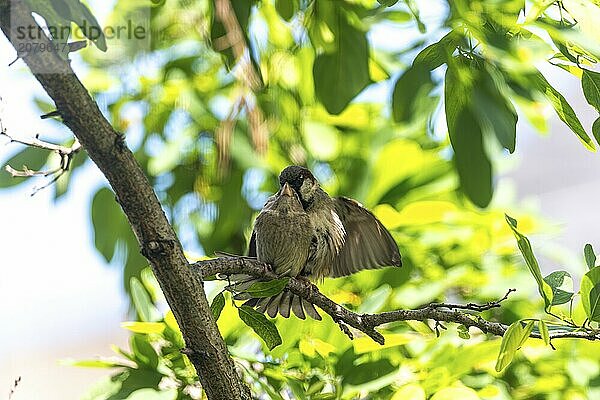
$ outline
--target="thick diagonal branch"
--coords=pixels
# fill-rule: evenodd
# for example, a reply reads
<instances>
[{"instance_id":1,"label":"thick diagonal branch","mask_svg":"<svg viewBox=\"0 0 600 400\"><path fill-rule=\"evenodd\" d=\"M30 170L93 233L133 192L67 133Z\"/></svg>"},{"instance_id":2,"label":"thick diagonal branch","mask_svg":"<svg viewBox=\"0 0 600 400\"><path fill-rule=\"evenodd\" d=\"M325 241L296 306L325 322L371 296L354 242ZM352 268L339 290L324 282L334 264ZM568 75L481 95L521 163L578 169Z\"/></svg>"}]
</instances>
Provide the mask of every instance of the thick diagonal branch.
<instances>
[{"instance_id":1,"label":"thick diagonal branch","mask_svg":"<svg viewBox=\"0 0 600 400\"><path fill-rule=\"evenodd\" d=\"M38 51L20 55L53 101L64 122L70 129L105 176L115 192L116 199L122 207L139 242L142 252L150 262L167 300L177 320L189 351L191 361L196 368L202 385L209 399L242 399L250 397L249 390L238 376L210 310L203 288L202 280L191 271L175 232L169 223L147 178L124 142L123 136L114 130L71 68L69 63L51 51ZM15 49L26 48L28 37L22 32L39 32L35 36L37 41L41 42L39 48L53 49L33 19L30 10L24 1L14 0L0 0L0 27Z\"/></svg>"},{"instance_id":2,"label":"thick diagonal branch","mask_svg":"<svg viewBox=\"0 0 600 400\"><path fill-rule=\"evenodd\" d=\"M398 310L374 314L360 314L353 312L334 302L323 294L313 285L299 279L291 278L286 289L295 294L309 301L331 316L334 321L339 324L344 333L351 335L348 326L352 327L364 333L380 344L384 344L384 337L375 328L385 324L400 321L429 321L455 323L470 327L474 327L486 333L498 336L503 336L508 326L501 323L489 321L476 314L476 312L494 307L497 302L492 302L485 305L467 305L440 303L433 303L414 310ZM192 268L202 276L206 277L218 274L235 274L242 273L267 279L279 278L266 265L254 259L243 257L223 257L200 261L192 264ZM555 331L550 334L550 339L567 338L575 338L591 340L600 340L600 333L591 331ZM542 338L538 332L532 332L531 338Z\"/></svg>"}]
</instances>

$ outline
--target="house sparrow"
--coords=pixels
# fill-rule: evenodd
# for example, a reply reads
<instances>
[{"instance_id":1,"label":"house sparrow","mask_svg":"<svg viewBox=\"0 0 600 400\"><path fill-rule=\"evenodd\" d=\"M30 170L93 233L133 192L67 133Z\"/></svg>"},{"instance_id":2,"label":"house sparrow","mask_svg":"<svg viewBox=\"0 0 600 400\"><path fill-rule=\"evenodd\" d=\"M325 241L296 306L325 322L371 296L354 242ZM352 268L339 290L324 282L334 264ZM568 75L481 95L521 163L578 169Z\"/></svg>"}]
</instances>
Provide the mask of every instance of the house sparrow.
<instances>
[{"instance_id":1,"label":"house sparrow","mask_svg":"<svg viewBox=\"0 0 600 400\"><path fill-rule=\"evenodd\" d=\"M401 266L401 257L396 243L391 235L376 217L359 203L346 197L331 198L320 186L318 182L309 170L300 166L288 166L279 174L280 191L267 202L257 219L249 245L249 255L272 265L275 272L290 276L300 276L315 280L331 277L345 276L364 269L372 269L387 266ZM271 298L251 299L245 304L256 307L261 313L266 311L273 318L278 312L285 317L289 316L290 307L299 318L304 319L305 313L316 319L321 318L312 304L285 291ZM272 212L272 208L282 210L281 197L291 190L295 195L285 197L297 201L294 213ZM306 255L306 245L309 241L308 253ZM275 222L279 217L284 220ZM235 289L242 289L244 285Z\"/></svg>"}]
</instances>

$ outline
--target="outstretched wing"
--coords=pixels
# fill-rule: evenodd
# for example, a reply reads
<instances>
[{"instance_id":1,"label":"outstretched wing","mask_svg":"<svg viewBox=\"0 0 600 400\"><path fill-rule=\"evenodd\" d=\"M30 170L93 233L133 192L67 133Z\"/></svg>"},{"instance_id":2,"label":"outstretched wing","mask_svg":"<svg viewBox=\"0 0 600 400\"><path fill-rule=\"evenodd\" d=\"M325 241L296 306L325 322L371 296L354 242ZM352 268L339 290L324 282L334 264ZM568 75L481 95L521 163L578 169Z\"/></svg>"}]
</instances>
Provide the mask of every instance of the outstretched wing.
<instances>
[{"instance_id":1,"label":"outstretched wing","mask_svg":"<svg viewBox=\"0 0 600 400\"><path fill-rule=\"evenodd\" d=\"M369 211L357 202L351 199L343 197L334 198L335 209L346 231L346 237L343 247L334 260L332 268L332 277L345 276L364 269L374 269L386 266L401 266L401 258L397 244L389 232L377 218Z\"/></svg>"}]
</instances>

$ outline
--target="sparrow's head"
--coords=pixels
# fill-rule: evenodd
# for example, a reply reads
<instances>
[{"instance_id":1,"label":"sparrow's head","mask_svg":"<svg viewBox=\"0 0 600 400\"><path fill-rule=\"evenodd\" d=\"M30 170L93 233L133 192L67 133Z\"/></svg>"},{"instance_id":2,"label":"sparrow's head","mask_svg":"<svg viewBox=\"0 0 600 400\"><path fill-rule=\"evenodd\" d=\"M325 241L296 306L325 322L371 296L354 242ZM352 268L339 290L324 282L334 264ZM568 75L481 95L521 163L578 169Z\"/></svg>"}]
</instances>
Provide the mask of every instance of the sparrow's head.
<instances>
[{"instance_id":1,"label":"sparrow's head","mask_svg":"<svg viewBox=\"0 0 600 400\"><path fill-rule=\"evenodd\" d=\"M319 183L308 169L300 166L288 166L279 174L279 182L282 189L286 183L298 194L303 205L305 207L312 202L315 193L319 188Z\"/></svg>"},{"instance_id":2,"label":"sparrow's head","mask_svg":"<svg viewBox=\"0 0 600 400\"><path fill-rule=\"evenodd\" d=\"M280 189L276 196L274 204L274 208L282 212L304 212L303 206L301 202L298 194L292 189L290 185L286 182Z\"/></svg>"}]
</instances>

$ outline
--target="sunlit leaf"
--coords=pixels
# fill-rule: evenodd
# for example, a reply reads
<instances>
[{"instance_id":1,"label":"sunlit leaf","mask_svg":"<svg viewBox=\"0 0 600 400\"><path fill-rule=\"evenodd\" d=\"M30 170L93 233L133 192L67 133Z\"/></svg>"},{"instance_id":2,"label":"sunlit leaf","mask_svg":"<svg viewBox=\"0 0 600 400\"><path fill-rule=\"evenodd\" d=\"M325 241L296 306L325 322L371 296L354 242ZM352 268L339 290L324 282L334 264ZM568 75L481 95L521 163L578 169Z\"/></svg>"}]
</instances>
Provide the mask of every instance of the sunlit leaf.
<instances>
[{"instance_id":1,"label":"sunlit leaf","mask_svg":"<svg viewBox=\"0 0 600 400\"><path fill-rule=\"evenodd\" d=\"M539 320L538 325L538 329L539 327L540 334L545 344L548 345L550 342L550 340L548 328L546 324L543 320Z\"/></svg>"},{"instance_id":2,"label":"sunlit leaf","mask_svg":"<svg viewBox=\"0 0 600 400\"><path fill-rule=\"evenodd\" d=\"M544 277L544 281L552 288L553 294L552 301L552 305L557 305L564 304L570 301L574 294L573 289L573 281L570 274L565 271L555 271L548 275L549 276Z\"/></svg>"},{"instance_id":3,"label":"sunlit leaf","mask_svg":"<svg viewBox=\"0 0 600 400\"><path fill-rule=\"evenodd\" d=\"M165 324L161 322L145 322L130 321L126 322L122 322L121 327L133 332L137 333L150 334L159 334L163 332L165 328Z\"/></svg>"},{"instance_id":4,"label":"sunlit leaf","mask_svg":"<svg viewBox=\"0 0 600 400\"><path fill-rule=\"evenodd\" d=\"M583 92L588 103L594 107L600 112L600 73L584 69L582 75L581 81L582 81Z\"/></svg>"},{"instance_id":5,"label":"sunlit leaf","mask_svg":"<svg viewBox=\"0 0 600 400\"><path fill-rule=\"evenodd\" d=\"M276 326L261 313L258 312L252 308L247 306L240 306L238 309L239 316L245 324L252 328L257 335L263 339L269 350L271 350L282 343L282 340Z\"/></svg>"},{"instance_id":6,"label":"sunlit leaf","mask_svg":"<svg viewBox=\"0 0 600 400\"><path fill-rule=\"evenodd\" d=\"M456 47L459 38L455 31L451 31L437 42L430 45L421 50L415 58L413 62L413 66L421 66L430 71L435 69L447 62L448 58L451 57Z\"/></svg>"},{"instance_id":7,"label":"sunlit leaf","mask_svg":"<svg viewBox=\"0 0 600 400\"><path fill-rule=\"evenodd\" d=\"M402 386L398 389L394 394L390 400L426 400L426 394L424 390L420 385L413 383Z\"/></svg>"},{"instance_id":8,"label":"sunlit leaf","mask_svg":"<svg viewBox=\"0 0 600 400\"><path fill-rule=\"evenodd\" d=\"M132 277L130 281L131 293L133 302L140 319L144 322L154 322L160 320L161 316L157 309L152 302L148 293L138 278Z\"/></svg>"},{"instance_id":9,"label":"sunlit leaf","mask_svg":"<svg viewBox=\"0 0 600 400\"><path fill-rule=\"evenodd\" d=\"M338 24L334 33L337 46L334 51L320 54L315 58L313 70L315 94L330 114L340 114L352 99L357 95L371 82L369 72L368 62L369 56L368 42L364 33L348 23L345 16L338 6L334 6L334 10Z\"/></svg>"},{"instance_id":10,"label":"sunlit leaf","mask_svg":"<svg viewBox=\"0 0 600 400\"><path fill-rule=\"evenodd\" d=\"M286 277L285 278L277 279L269 281L260 281L253 284L246 292L250 294L253 298L262 298L274 296L284 290L287 285L290 279Z\"/></svg>"},{"instance_id":11,"label":"sunlit leaf","mask_svg":"<svg viewBox=\"0 0 600 400\"><path fill-rule=\"evenodd\" d=\"M555 88L551 86L544 76L540 73L535 75L535 81L534 83L537 87L546 97L551 103L560 119L576 134L587 149L591 151L595 151L595 147L591 139L583 127L580 121L572 108L563 95L558 92Z\"/></svg>"},{"instance_id":12,"label":"sunlit leaf","mask_svg":"<svg viewBox=\"0 0 600 400\"><path fill-rule=\"evenodd\" d=\"M531 245L527 237L520 233L517 228L517 221L509 216L505 215L507 223L513 232L517 240L518 246L526 262L526 263L538 286L538 291L540 295L544 300L546 310L552 305L553 297L553 291L551 287L542 277L539 265L531 247Z\"/></svg>"},{"instance_id":13,"label":"sunlit leaf","mask_svg":"<svg viewBox=\"0 0 600 400\"><path fill-rule=\"evenodd\" d=\"M582 277L580 288L580 293L582 304L587 316L590 319L599 317L598 312L599 313L597 301L598 301L597 295L599 294L597 286L600 284L600 267L593 267Z\"/></svg>"},{"instance_id":14,"label":"sunlit leaf","mask_svg":"<svg viewBox=\"0 0 600 400\"><path fill-rule=\"evenodd\" d=\"M434 86L429 70L423 67L419 64L416 64L406 70L398 79L395 84L392 99L392 113L393 117L396 122L407 122L414 118L416 110L415 105L420 96L427 96Z\"/></svg>"},{"instance_id":15,"label":"sunlit leaf","mask_svg":"<svg viewBox=\"0 0 600 400\"><path fill-rule=\"evenodd\" d=\"M584 255L586 263L586 264L589 270L595 267L596 260L596 256L593 249L592 245L588 243L584 247Z\"/></svg>"},{"instance_id":16,"label":"sunlit leaf","mask_svg":"<svg viewBox=\"0 0 600 400\"><path fill-rule=\"evenodd\" d=\"M533 321L531 321L531 326L529 323L524 327L521 321L517 321L511 324L504 334L502 340L498 357L495 368L498 373L511 363L517 350L522 346L529 336L533 327Z\"/></svg>"},{"instance_id":17,"label":"sunlit leaf","mask_svg":"<svg viewBox=\"0 0 600 400\"><path fill-rule=\"evenodd\" d=\"M217 294L210 305L210 308L212 313L215 320L218 320L225 305L225 299L222 291L221 293Z\"/></svg>"},{"instance_id":18,"label":"sunlit leaf","mask_svg":"<svg viewBox=\"0 0 600 400\"><path fill-rule=\"evenodd\" d=\"M466 387L446 387L436 392L431 398L431 400L453 400L457 399L466 400L479 400L479 396L477 394L473 389Z\"/></svg>"}]
</instances>

